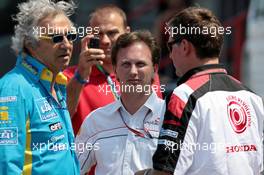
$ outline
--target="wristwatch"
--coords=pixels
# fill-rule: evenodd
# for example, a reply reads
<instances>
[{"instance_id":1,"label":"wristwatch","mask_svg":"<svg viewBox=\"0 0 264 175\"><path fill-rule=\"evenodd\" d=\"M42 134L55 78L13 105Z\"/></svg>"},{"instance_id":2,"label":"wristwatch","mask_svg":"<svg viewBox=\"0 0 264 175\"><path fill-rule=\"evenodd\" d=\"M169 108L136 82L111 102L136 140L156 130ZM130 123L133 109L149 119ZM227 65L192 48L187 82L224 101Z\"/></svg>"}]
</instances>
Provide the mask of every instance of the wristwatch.
<instances>
[{"instance_id":1,"label":"wristwatch","mask_svg":"<svg viewBox=\"0 0 264 175\"><path fill-rule=\"evenodd\" d=\"M89 81L88 79L83 79L79 73L78 69L77 68L74 74L74 77L72 78L75 78L81 85L85 85L90 82Z\"/></svg>"}]
</instances>

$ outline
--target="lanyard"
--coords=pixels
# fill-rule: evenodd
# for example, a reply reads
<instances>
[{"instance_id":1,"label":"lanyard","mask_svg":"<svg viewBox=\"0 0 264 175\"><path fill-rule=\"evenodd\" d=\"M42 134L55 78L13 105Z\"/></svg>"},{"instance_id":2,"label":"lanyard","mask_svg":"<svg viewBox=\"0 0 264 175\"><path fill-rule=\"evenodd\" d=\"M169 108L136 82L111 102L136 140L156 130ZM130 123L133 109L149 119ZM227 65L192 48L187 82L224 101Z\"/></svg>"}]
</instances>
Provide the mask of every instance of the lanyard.
<instances>
[{"instance_id":1,"label":"lanyard","mask_svg":"<svg viewBox=\"0 0 264 175\"><path fill-rule=\"evenodd\" d=\"M128 129L137 136L144 138L148 138L153 139L153 137L150 133L149 130L146 129L144 125L146 117L151 113L151 110L149 109L146 114L143 120L143 124L144 132L146 133L143 133L135 129L134 129L127 125L127 124L124 120L121 110L120 109L122 108L119 108L118 111L122 120L126 127Z\"/></svg>"},{"instance_id":2,"label":"lanyard","mask_svg":"<svg viewBox=\"0 0 264 175\"><path fill-rule=\"evenodd\" d=\"M103 67L97 64L96 66L100 72L104 74L106 77L107 83L110 85L111 91L115 99L118 100L120 97L118 93L117 94L117 90L115 84L109 74L109 73L106 72L103 68Z\"/></svg>"}]
</instances>

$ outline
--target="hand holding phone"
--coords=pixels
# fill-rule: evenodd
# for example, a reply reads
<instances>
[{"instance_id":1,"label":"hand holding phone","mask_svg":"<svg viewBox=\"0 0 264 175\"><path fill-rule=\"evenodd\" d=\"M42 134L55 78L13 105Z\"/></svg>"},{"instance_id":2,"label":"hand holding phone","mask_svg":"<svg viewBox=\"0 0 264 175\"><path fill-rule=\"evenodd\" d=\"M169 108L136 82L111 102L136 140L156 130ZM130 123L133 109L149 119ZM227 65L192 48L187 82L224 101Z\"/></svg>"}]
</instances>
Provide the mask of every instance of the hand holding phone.
<instances>
[{"instance_id":1,"label":"hand holding phone","mask_svg":"<svg viewBox=\"0 0 264 175\"><path fill-rule=\"evenodd\" d=\"M90 48L100 48L100 41L99 37L95 37L91 38L89 43L88 46Z\"/></svg>"},{"instance_id":2,"label":"hand holding phone","mask_svg":"<svg viewBox=\"0 0 264 175\"><path fill-rule=\"evenodd\" d=\"M100 49L100 41L99 37L95 36L95 37L90 38L89 45L88 43L88 48L96 49ZM102 61L102 59L100 58L94 58L91 60Z\"/></svg>"}]
</instances>

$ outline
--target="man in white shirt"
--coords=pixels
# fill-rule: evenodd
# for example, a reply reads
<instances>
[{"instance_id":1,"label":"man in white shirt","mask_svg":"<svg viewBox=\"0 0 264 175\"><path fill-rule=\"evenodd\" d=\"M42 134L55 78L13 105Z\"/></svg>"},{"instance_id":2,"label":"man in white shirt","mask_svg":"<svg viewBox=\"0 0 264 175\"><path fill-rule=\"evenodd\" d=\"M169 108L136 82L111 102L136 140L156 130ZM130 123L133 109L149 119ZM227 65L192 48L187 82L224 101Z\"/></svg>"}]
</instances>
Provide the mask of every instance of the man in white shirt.
<instances>
[{"instance_id":1,"label":"man in white shirt","mask_svg":"<svg viewBox=\"0 0 264 175\"><path fill-rule=\"evenodd\" d=\"M154 74L158 71L159 50L154 39L148 31L136 31L131 33L127 33L120 36L112 50L112 63L118 79L120 83L120 91L121 99L114 102L104 107L98 109L93 112L86 118L76 139L77 151L77 156L80 162L81 174L85 174L94 164L97 164L95 171L95 175L131 175L138 171L152 166L152 157L157 146L157 140L163 119L165 105L164 101L157 97L153 89L158 87L153 87ZM102 87L102 90L106 90L110 87Z\"/></svg>"}]
</instances>

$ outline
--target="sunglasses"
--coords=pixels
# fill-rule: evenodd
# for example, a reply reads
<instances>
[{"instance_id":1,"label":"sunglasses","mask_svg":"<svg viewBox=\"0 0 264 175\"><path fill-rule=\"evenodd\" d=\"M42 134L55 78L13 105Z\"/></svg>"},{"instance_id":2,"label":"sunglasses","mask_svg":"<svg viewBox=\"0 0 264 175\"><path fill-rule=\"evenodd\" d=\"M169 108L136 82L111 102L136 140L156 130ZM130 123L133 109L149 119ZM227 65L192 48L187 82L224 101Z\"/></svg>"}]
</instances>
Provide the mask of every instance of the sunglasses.
<instances>
[{"instance_id":1,"label":"sunglasses","mask_svg":"<svg viewBox=\"0 0 264 175\"><path fill-rule=\"evenodd\" d=\"M181 42L177 40L173 40L168 42L167 41L167 45L169 52L172 52L172 48L174 44L179 43Z\"/></svg>"},{"instance_id":2,"label":"sunglasses","mask_svg":"<svg viewBox=\"0 0 264 175\"><path fill-rule=\"evenodd\" d=\"M40 39L43 39L52 40L53 43L59 43L63 41L64 40L64 36L66 36L67 40L70 41L75 41L77 38L77 33L67 33L66 35L62 34L55 34L44 36L39 36Z\"/></svg>"}]
</instances>

